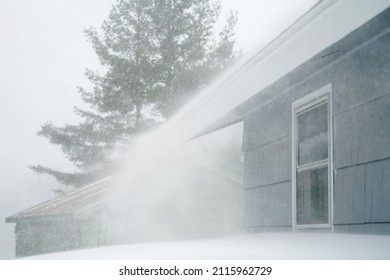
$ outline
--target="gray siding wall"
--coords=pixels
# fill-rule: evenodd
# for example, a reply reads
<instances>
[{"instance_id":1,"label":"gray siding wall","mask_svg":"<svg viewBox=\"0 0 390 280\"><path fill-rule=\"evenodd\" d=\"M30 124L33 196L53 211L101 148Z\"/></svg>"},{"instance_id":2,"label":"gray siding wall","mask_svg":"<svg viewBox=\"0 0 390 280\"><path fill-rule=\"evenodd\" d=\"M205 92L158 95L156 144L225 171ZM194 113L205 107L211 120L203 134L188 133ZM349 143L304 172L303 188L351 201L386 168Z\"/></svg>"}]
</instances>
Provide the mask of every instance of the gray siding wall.
<instances>
[{"instance_id":1,"label":"gray siding wall","mask_svg":"<svg viewBox=\"0 0 390 280\"><path fill-rule=\"evenodd\" d=\"M246 224L249 231L260 231L272 228L291 228L292 220L291 145L291 110L292 102L318 89L327 84L332 83L333 130L334 206L334 219L335 231L350 232L390 233L390 188L390 38L389 29L378 29L376 24L376 34L372 32L373 26L366 26L361 30L350 35L346 42L338 42L316 57L296 69L254 97L246 106L251 113L244 118L244 132L243 149L245 157L244 170L244 187L247 193ZM387 15L382 21L387 22L387 28L390 16Z\"/></svg>"},{"instance_id":2,"label":"gray siding wall","mask_svg":"<svg viewBox=\"0 0 390 280\"><path fill-rule=\"evenodd\" d=\"M334 201L336 212L335 210L334 221L335 225L374 223L390 222L390 160L384 160L365 164L352 166L336 170L335 183L335 197Z\"/></svg>"},{"instance_id":3,"label":"gray siding wall","mask_svg":"<svg viewBox=\"0 0 390 280\"><path fill-rule=\"evenodd\" d=\"M27 222L27 221L17 222L15 229L16 243L16 257L23 257L32 255L43 254L74 249L77 248L77 224L70 222L40 221Z\"/></svg>"}]
</instances>

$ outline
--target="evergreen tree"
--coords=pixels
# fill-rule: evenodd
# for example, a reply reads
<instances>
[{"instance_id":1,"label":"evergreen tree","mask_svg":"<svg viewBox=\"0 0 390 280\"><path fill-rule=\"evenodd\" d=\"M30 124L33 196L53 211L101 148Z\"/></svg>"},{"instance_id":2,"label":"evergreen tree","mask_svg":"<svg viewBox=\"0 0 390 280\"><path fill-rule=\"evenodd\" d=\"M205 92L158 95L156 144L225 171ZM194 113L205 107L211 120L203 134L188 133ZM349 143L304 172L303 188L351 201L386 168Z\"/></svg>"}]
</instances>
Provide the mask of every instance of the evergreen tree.
<instances>
[{"instance_id":1,"label":"evergreen tree","mask_svg":"<svg viewBox=\"0 0 390 280\"><path fill-rule=\"evenodd\" d=\"M49 139L50 143L59 145L68 158L81 171L76 173L65 173L38 165L29 167L37 172L52 175L62 184L78 187L112 173L121 160L112 153L121 145L129 145L134 136L156 125L159 120L167 119L198 90L206 86L215 75L228 66L234 58L234 28L237 16L231 12L223 29L216 36L215 27L220 11L220 3L212 0L118 0L113 6L108 19L102 24L102 34L92 27L84 31L106 71L103 75L87 69L86 75L93 85L93 89L89 91L83 88L78 88L82 98L89 106L89 111L76 108L75 112L83 119L78 125L55 126L49 122L43 125L38 134Z\"/></svg>"}]
</instances>

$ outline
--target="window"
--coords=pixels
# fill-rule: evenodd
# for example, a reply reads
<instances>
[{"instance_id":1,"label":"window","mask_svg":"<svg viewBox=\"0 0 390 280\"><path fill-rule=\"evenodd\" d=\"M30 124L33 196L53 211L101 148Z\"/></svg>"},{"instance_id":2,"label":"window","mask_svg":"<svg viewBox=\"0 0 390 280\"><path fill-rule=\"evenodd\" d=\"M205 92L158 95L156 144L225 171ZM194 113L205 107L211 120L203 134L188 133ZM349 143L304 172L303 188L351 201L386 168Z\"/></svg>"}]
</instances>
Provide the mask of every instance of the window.
<instances>
[{"instance_id":1,"label":"window","mask_svg":"<svg viewBox=\"0 0 390 280\"><path fill-rule=\"evenodd\" d=\"M332 221L332 182L331 153L332 149L331 132L331 108L330 104L331 92L331 85L328 85L309 95L293 103L293 193L293 225L295 229L304 228L327 227L331 227Z\"/></svg>"}]
</instances>

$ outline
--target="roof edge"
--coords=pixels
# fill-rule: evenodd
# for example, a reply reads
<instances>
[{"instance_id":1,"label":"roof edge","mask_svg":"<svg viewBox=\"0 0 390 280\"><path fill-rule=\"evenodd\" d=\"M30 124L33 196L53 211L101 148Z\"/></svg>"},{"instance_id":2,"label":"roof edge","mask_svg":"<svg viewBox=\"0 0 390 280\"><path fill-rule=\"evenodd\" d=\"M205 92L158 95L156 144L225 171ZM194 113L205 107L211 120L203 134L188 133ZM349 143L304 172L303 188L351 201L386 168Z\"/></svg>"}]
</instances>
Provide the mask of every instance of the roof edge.
<instances>
[{"instance_id":1,"label":"roof edge","mask_svg":"<svg viewBox=\"0 0 390 280\"><path fill-rule=\"evenodd\" d=\"M229 86L231 79L238 79L253 67L288 41L295 36L308 25L307 24L313 21L321 15L326 10L344 0L319 0L319 1L272 40L244 62L241 66L225 77L221 83L212 90L220 93L218 94L207 95L198 102L183 115L183 118L188 118L192 114L193 114L206 103L220 95L225 87Z\"/></svg>"}]
</instances>

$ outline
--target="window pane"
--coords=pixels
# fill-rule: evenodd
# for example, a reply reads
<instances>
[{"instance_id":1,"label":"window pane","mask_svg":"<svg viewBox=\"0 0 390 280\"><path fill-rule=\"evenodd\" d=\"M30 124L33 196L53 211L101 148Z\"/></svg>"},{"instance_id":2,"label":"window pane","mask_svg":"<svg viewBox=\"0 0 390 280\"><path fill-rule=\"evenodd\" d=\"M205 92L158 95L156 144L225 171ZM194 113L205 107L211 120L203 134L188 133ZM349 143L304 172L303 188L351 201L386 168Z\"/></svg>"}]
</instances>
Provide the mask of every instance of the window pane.
<instances>
[{"instance_id":1,"label":"window pane","mask_svg":"<svg viewBox=\"0 0 390 280\"><path fill-rule=\"evenodd\" d=\"M298 166L319 161L328 158L328 135L327 106L327 102L306 112L299 115L298 118Z\"/></svg>"},{"instance_id":2,"label":"window pane","mask_svg":"<svg viewBox=\"0 0 390 280\"><path fill-rule=\"evenodd\" d=\"M328 224L328 168L326 167L315 169L297 172L296 198L297 218L297 225L323 224Z\"/></svg>"}]
</instances>

